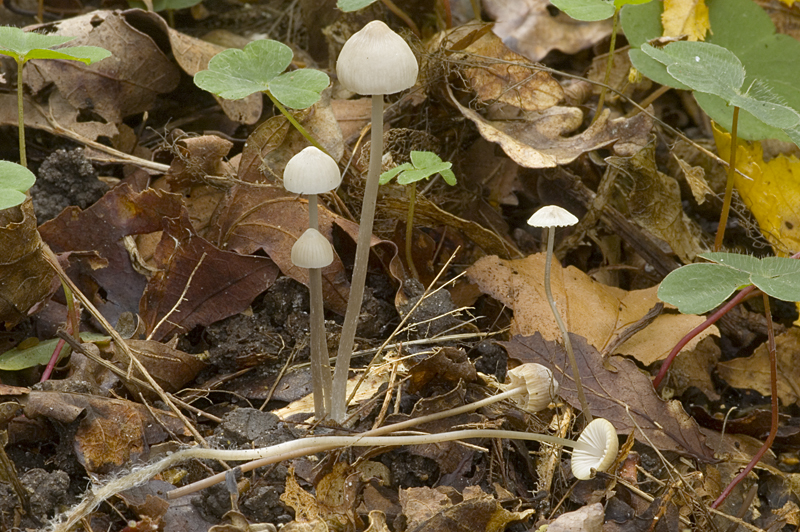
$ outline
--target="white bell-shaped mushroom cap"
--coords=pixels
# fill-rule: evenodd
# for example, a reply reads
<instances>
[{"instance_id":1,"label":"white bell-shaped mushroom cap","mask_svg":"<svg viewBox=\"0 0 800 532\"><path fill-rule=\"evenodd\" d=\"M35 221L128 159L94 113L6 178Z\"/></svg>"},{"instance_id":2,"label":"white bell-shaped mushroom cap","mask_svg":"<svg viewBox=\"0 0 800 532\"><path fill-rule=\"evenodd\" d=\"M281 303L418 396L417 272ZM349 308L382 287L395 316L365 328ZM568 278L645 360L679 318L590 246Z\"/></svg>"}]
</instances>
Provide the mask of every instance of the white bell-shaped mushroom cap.
<instances>
[{"instance_id":1,"label":"white bell-shaped mushroom cap","mask_svg":"<svg viewBox=\"0 0 800 532\"><path fill-rule=\"evenodd\" d=\"M575 225L580 220L568 211L558 206L550 205L541 208L528 219L528 224L534 227L559 227Z\"/></svg>"},{"instance_id":2,"label":"white bell-shaped mushroom cap","mask_svg":"<svg viewBox=\"0 0 800 532\"><path fill-rule=\"evenodd\" d=\"M392 94L410 88L416 83L419 67L415 56L406 42L381 21L372 21L346 41L338 57L336 68L339 80L345 88L361 95Z\"/></svg>"},{"instance_id":3,"label":"white bell-shaped mushroom cap","mask_svg":"<svg viewBox=\"0 0 800 532\"><path fill-rule=\"evenodd\" d=\"M572 455L571 466L573 474L577 479L584 480L591 478L592 470L605 471L613 464L617 456L619 443L616 431L612 423L602 418L597 418L588 424L578 439L578 443L589 446L575 446Z\"/></svg>"},{"instance_id":4,"label":"white bell-shaped mushroom cap","mask_svg":"<svg viewBox=\"0 0 800 532\"><path fill-rule=\"evenodd\" d=\"M303 268L322 268L330 265L333 261L333 249L329 242L320 232L312 228L308 228L292 247L291 256L292 263L296 266Z\"/></svg>"},{"instance_id":5,"label":"white bell-shaped mushroom cap","mask_svg":"<svg viewBox=\"0 0 800 532\"><path fill-rule=\"evenodd\" d=\"M538 412L544 409L556 398L559 386L550 369L537 363L525 363L508 371L508 378L510 383L504 386L505 389L512 389L524 385L527 389L527 394L521 395L514 401L523 409L530 412Z\"/></svg>"},{"instance_id":6,"label":"white bell-shaped mushroom cap","mask_svg":"<svg viewBox=\"0 0 800 532\"><path fill-rule=\"evenodd\" d=\"M293 156L286 165L284 172L284 186L288 192L309 195L326 193L338 187L342 180L338 165L331 157L315 147L309 146Z\"/></svg>"}]
</instances>

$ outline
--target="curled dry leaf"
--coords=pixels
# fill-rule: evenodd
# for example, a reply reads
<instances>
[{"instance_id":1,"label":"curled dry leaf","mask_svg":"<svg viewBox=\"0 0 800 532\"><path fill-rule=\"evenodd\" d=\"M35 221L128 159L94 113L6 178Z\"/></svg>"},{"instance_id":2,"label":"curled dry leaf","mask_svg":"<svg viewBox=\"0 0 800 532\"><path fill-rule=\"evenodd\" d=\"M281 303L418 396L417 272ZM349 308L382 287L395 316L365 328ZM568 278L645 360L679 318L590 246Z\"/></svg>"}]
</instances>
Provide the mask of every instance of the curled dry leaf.
<instances>
[{"instance_id":1,"label":"curled dry leaf","mask_svg":"<svg viewBox=\"0 0 800 532\"><path fill-rule=\"evenodd\" d=\"M123 118L146 111L151 107L158 95L170 92L177 87L180 77L180 71L158 46L153 38L136 27L138 9L127 12L107 11L95 11L85 15L46 25L48 32L59 35L79 36L70 42L70 46L99 46L112 52L112 56L93 65L88 65L75 61L33 60L24 72L24 82L35 95L53 82L60 92L77 109L89 109L111 123L121 122Z\"/></svg>"},{"instance_id":2,"label":"curled dry leaf","mask_svg":"<svg viewBox=\"0 0 800 532\"><path fill-rule=\"evenodd\" d=\"M535 65L525 58L507 48L501 39L490 31L485 31L482 24L468 24L440 34L433 38L428 48L432 52L440 47L460 43L474 35L479 37L462 50L449 49L447 61L457 61L464 65L462 75L468 84L477 95L479 100L485 102L500 102L528 111L541 111L556 105L564 99L564 92L559 83L547 72L536 69Z\"/></svg>"},{"instance_id":3,"label":"curled dry leaf","mask_svg":"<svg viewBox=\"0 0 800 532\"><path fill-rule=\"evenodd\" d=\"M609 119L609 113L605 112L587 129L579 134L567 137L581 126L584 113L578 108L555 106L540 112L525 112L517 121L489 120L470 108L460 105L448 87L448 92L453 103L464 116L474 122L480 133L485 139L500 145L509 157L523 167L534 168L546 168L570 163L583 153L612 145L616 154L624 156L632 155L648 143L653 121L643 112L631 118Z\"/></svg>"},{"instance_id":4,"label":"curled dry leaf","mask_svg":"<svg viewBox=\"0 0 800 532\"><path fill-rule=\"evenodd\" d=\"M627 291L598 283L577 268L569 267L563 270L556 260L552 263L551 284L554 298L568 330L585 338L592 346L601 351L611 344L624 329L640 320L658 302L657 287L643 290ZM539 253L517 260L504 260L491 256L480 259L467 270L467 275L482 291L508 306L514 311L511 333L528 336L540 331L547 341L562 337L545 296L544 283L545 253ZM666 357L672 348L685 334L703 321L702 316L662 313L651 323L615 349L615 353L633 356L646 365ZM684 349L692 349L703 338L711 334L719 335L716 327L711 327L692 340Z\"/></svg>"},{"instance_id":5,"label":"curled dry leaf","mask_svg":"<svg viewBox=\"0 0 800 532\"><path fill-rule=\"evenodd\" d=\"M570 333L576 360L586 395L595 416L604 418L611 422L620 434L627 434L634 430L643 432L646 437L640 439L661 450L670 450L688 454L704 462L714 461L714 453L706 444L696 422L686 414L679 401L666 402L657 395L648 376L641 371L632 360L617 356L611 356L608 361L616 370L612 372L605 367L603 358L583 337ZM520 363L535 362L550 368L560 383L559 395L576 408L580 407L572 372L564 348L555 342L545 341L541 334L537 333L532 336L516 336L510 341L501 343L507 350L510 358Z\"/></svg>"},{"instance_id":6,"label":"curled dry leaf","mask_svg":"<svg viewBox=\"0 0 800 532\"><path fill-rule=\"evenodd\" d=\"M42 240L36 228L36 219L31 199L16 207L0 211L0 282L0 321L10 328L26 318L30 312L47 299L57 289L58 283L53 270L45 260L41 252Z\"/></svg>"},{"instance_id":7,"label":"curled dry leaf","mask_svg":"<svg viewBox=\"0 0 800 532\"><path fill-rule=\"evenodd\" d=\"M606 38L611 32L611 21L585 22L576 20L561 12L554 16L549 13L550 0L485 0L482 4L487 13L496 21L493 31L514 51L534 61L541 61L552 49L557 49L567 54L571 54L590 47Z\"/></svg>"}]
</instances>

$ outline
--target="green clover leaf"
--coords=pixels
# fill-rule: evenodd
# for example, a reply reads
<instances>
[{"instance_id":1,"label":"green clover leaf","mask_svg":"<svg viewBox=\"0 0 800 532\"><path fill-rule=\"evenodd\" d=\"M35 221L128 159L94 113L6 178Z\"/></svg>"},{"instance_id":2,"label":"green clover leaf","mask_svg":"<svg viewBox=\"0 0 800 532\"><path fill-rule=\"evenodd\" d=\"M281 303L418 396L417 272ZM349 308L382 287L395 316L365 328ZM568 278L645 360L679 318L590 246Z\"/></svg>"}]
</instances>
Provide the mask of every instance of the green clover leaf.
<instances>
[{"instance_id":1,"label":"green clover leaf","mask_svg":"<svg viewBox=\"0 0 800 532\"><path fill-rule=\"evenodd\" d=\"M243 50L229 49L218 54L209 61L208 70L198 72L194 78L195 84L199 87L223 98L231 100L241 99L255 93L268 91L282 104L295 109L305 109L320 100L320 92L329 85L329 77L321 71L306 69L283 73L292 61L293 54L290 48L284 44L273 40L258 40L247 44Z\"/></svg>"},{"instance_id":2,"label":"green clover leaf","mask_svg":"<svg viewBox=\"0 0 800 532\"><path fill-rule=\"evenodd\" d=\"M446 183L452 187L457 183L455 175L451 169L452 163L442 161L435 153L424 151L411 151L411 163L405 163L394 168L384 173L380 177L380 184L386 184L397 175L398 184L405 185L417 182L421 180L437 174L441 174Z\"/></svg>"},{"instance_id":3,"label":"green clover leaf","mask_svg":"<svg viewBox=\"0 0 800 532\"><path fill-rule=\"evenodd\" d=\"M26 32L19 28L0 26L0 54L12 57L18 62L23 63L33 59L55 59L74 60L89 64L102 60L111 55L109 51L99 47L89 46L65 47L54 51L50 48L61 45L74 39L75 37L52 35L46 35L30 32Z\"/></svg>"},{"instance_id":4,"label":"green clover leaf","mask_svg":"<svg viewBox=\"0 0 800 532\"><path fill-rule=\"evenodd\" d=\"M0 161L0 210L7 209L22 204L26 198L25 192L31 188L35 181L35 175L28 169L18 164L6 161Z\"/></svg>"}]
</instances>

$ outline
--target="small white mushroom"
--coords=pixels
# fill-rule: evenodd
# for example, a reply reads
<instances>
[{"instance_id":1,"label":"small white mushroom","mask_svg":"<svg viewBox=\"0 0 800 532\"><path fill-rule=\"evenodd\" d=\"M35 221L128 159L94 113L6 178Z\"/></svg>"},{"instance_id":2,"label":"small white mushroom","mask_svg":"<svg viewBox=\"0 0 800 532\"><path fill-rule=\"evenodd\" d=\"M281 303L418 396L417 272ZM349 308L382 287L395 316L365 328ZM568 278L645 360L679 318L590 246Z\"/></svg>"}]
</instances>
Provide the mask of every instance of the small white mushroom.
<instances>
[{"instance_id":1,"label":"small white mushroom","mask_svg":"<svg viewBox=\"0 0 800 532\"><path fill-rule=\"evenodd\" d=\"M564 344L571 366L582 411L587 421L591 422L593 418L584 392L576 360L569 335L557 308L552 294L551 283L551 266L554 244L555 227L569 226L578 223L578 219L568 211L558 206L550 205L541 208L529 218L528 224L535 227L547 228L547 246L544 281L546 297L562 336Z\"/></svg>"},{"instance_id":2,"label":"small white mushroom","mask_svg":"<svg viewBox=\"0 0 800 532\"><path fill-rule=\"evenodd\" d=\"M291 256L292 263L296 266L309 269L319 268L323 268L329 265L333 262L333 251L329 241L316 229L309 228L298 239L292 247Z\"/></svg>"},{"instance_id":3,"label":"small white mushroom","mask_svg":"<svg viewBox=\"0 0 800 532\"><path fill-rule=\"evenodd\" d=\"M310 146L305 148L291 158L284 169L284 186L289 192L306 195L313 195L326 193L338 187L342 180L338 165L331 157L315 147Z\"/></svg>"},{"instance_id":4,"label":"small white mushroom","mask_svg":"<svg viewBox=\"0 0 800 532\"><path fill-rule=\"evenodd\" d=\"M546 408L557 396L559 385L550 369L537 363L526 363L509 370L507 375L510 383L503 387L509 391L524 386L527 393L517 395L514 400L521 409L531 412L538 412Z\"/></svg>"},{"instance_id":5,"label":"small white mushroom","mask_svg":"<svg viewBox=\"0 0 800 532\"><path fill-rule=\"evenodd\" d=\"M615 428L607 419L597 418L588 424L579 437L572 454L571 467L573 474L577 479L584 480L592 478L592 470L605 472L613 464L617 456L619 443Z\"/></svg>"}]
</instances>

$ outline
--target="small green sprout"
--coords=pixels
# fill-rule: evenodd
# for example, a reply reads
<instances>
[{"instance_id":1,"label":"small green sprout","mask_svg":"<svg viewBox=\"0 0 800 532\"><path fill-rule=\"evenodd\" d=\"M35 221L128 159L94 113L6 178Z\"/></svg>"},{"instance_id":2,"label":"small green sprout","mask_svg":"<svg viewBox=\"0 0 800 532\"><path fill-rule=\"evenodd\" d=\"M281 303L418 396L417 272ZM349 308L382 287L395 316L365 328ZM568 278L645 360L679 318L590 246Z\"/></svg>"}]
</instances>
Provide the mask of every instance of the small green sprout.
<instances>
[{"instance_id":1,"label":"small green sprout","mask_svg":"<svg viewBox=\"0 0 800 532\"><path fill-rule=\"evenodd\" d=\"M277 108L298 131L318 149L325 151L308 133L285 108L305 109L315 104L321 98L320 94L330 83L329 77L321 71L310 69L302 69L289 72L284 72L293 59L293 52L287 45L273 40L257 40L246 45L244 49L227 49L213 57L208 64L208 69L195 74L194 81L197 86L222 98L230 100L238 100L258 92L264 92Z\"/></svg>"},{"instance_id":2,"label":"small green sprout","mask_svg":"<svg viewBox=\"0 0 800 532\"><path fill-rule=\"evenodd\" d=\"M28 169L18 164L6 161L0 161L0 210L6 209L17 206L23 203L27 197L26 193L33 185L35 181L35 175Z\"/></svg>"},{"instance_id":3,"label":"small green sprout","mask_svg":"<svg viewBox=\"0 0 800 532\"><path fill-rule=\"evenodd\" d=\"M99 47L89 46L63 47L57 50L51 49L72 40L76 37L53 35L44 35L31 32L26 32L19 28L0 26L0 54L12 57L17 62L17 83L20 159L22 166L27 167L24 131L22 74L24 64L28 61L34 59L55 59L80 61L87 64L103 60L111 55L109 51Z\"/></svg>"},{"instance_id":4,"label":"small green sprout","mask_svg":"<svg viewBox=\"0 0 800 532\"><path fill-rule=\"evenodd\" d=\"M699 255L712 262L690 264L675 270L665 277L658 289L658 297L664 301L674 305L684 314L704 314L722 303L736 290L753 285L772 297L785 301L800 301L800 261L783 257L766 257L761 259L746 255L718 252Z\"/></svg>"},{"instance_id":5,"label":"small green sprout","mask_svg":"<svg viewBox=\"0 0 800 532\"><path fill-rule=\"evenodd\" d=\"M338 0L337 5L338 9L345 13L350 12L357 11L366 7L378 0Z\"/></svg>"},{"instance_id":6,"label":"small green sprout","mask_svg":"<svg viewBox=\"0 0 800 532\"><path fill-rule=\"evenodd\" d=\"M456 185L456 177L451 169L452 163L442 161L435 153L424 151L411 151L411 162L402 164L380 175L380 184L384 185L397 176L397 183L403 185L411 185L406 188L409 199L409 206L406 227L405 251L407 263L414 278L419 279L419 275L413 262L412 249L412 239L413 221L416 197L416 183L437 174L441 175L445 182L451 186Z\"/></svg>"}]
</instances>

